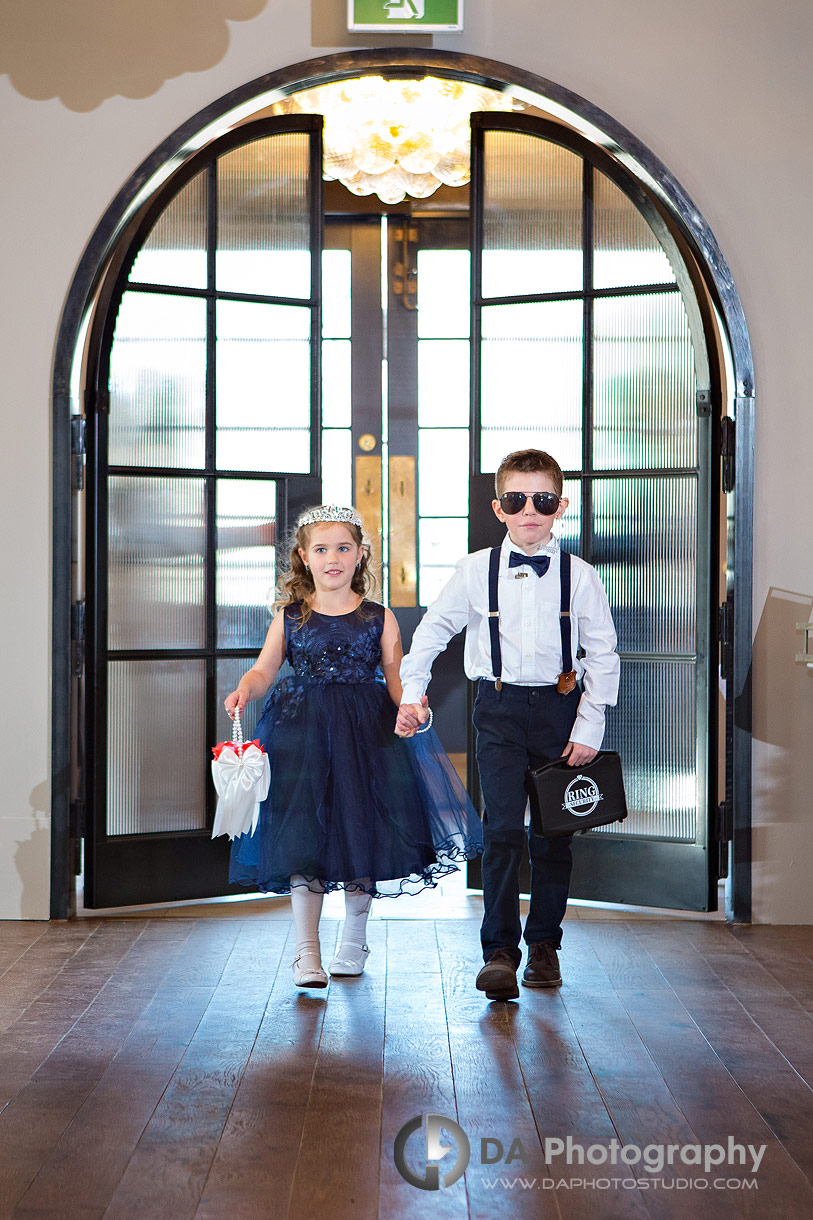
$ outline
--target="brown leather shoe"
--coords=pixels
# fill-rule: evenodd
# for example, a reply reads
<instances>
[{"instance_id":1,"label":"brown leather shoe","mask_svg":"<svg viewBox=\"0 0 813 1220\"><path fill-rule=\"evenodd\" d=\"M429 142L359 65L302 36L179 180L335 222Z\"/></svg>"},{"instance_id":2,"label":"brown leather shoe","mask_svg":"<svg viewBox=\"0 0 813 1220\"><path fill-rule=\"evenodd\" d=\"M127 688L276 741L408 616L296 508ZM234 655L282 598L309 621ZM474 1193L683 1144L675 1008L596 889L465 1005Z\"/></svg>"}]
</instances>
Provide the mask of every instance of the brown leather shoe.
<instances>
[{"instance_id":1,"label":"brown leather shoe","mask_svg":"<svg viewBox=\"0 0 813 1220\"><path fill-rule=\"evenodd\" d=\"M528 960L522 978L523 985L538 988L544 988L560 986L562 982L557 953L557 946L551 941L547 940L528 945Z\"/></svg>"},{"instance_id":2,"label":"brown leather shoe","mask_svg":"<svg viewBox=\"0 0 813 1220\"><path fill-rule=\"evenodd\" d=\"M519 994L516 978L517 966L512 956L507 950L500 949L492 952L477 975L476 984L477 989L484 991L487 999L504 1000L517 998Z\"/></svg>"}]
</instances>

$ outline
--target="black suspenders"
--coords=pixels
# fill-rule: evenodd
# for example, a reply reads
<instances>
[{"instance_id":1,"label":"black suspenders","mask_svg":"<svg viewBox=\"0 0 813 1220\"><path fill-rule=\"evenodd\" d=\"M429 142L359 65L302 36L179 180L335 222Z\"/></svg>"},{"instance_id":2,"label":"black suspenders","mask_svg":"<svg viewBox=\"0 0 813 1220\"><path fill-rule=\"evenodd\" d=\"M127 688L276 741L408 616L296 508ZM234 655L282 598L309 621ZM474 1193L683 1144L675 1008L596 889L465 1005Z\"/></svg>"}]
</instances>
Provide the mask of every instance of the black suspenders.
<instances>
[{"instance_id":1,"label":"black suspenders","mask_svg":"<svg viewBox=\"0 0 813 1220\"><path fill-rule=\"evenodd\" d=\"M572 627L570 617L571 585L571 554L560 549L560 625L562 652L562 670L557 683L558 692L565 695L576 687L576 673L573 668L572 647ZM499 632L498 586L501 546L491 549L489 564L488 590L489 598L489 613L488 618L491 644L492 666L496 691L502 690L502 659Z\"/></svg>"},{"instance_id":2,"label":"black suspenders","mask_svg":"<svg viewBox=\"0 0 813 1220\"><path fill-rule=\"evenodd\" d=\"M499 633L498 586L499 567L501 552L501 546L493 547L490 555L489 570L489 626L491 642L492 669L495 679L495 687L498 692L502 689L501 675L502 671L502 660Z\"/></svg>"}]
</instances>

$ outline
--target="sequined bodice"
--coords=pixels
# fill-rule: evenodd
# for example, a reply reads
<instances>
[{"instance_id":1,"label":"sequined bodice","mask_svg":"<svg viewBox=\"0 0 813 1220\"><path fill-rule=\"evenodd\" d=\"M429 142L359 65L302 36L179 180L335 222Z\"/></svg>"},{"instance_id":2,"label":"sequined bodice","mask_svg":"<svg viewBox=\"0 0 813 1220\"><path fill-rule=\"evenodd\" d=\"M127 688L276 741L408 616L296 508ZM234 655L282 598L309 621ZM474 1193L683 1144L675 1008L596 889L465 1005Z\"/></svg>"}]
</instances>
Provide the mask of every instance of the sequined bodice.
<instances>
[{"instance_id":1,"label":"sequined bodice","mask_svg":"<svg viewBox=\"0 0 813 1220\"><path fill-rule=\"evenodd\" d=\"M285 607L286 657L296 677L326 682L355 683L380 680L381 642L385 609L377 603L365 601L360 608L362 613L355 611L339 616L328 616L313 612L305 624L299 627L299 605Z\"/></svg>"}]
</instances>

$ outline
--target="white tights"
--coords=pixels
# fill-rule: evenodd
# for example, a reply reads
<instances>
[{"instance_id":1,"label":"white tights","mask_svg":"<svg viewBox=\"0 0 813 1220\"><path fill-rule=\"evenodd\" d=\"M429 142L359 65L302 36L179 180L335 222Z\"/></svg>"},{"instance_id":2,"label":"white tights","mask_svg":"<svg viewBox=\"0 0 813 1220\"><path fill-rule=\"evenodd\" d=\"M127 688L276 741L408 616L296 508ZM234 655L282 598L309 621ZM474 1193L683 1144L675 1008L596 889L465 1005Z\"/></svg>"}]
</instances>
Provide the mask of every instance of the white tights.
<instances>
[{"instance_id":1,"label":"white tights","mask_svg":"<svg viewBox=\"0 0 813 1220\"><path fill-rule=\"evenodd\" d=\"M320 953L319 926L325 892L318 881L307 881L300 875L292 875L291 880L291 905L296 937L296 956L303 952ZM365 944L366 928L372 897L362 889L345 891L345 917L341 946L361 946ZM368 879L359 879L362 884L369 884Z\"/></svg>"}]
</instances>

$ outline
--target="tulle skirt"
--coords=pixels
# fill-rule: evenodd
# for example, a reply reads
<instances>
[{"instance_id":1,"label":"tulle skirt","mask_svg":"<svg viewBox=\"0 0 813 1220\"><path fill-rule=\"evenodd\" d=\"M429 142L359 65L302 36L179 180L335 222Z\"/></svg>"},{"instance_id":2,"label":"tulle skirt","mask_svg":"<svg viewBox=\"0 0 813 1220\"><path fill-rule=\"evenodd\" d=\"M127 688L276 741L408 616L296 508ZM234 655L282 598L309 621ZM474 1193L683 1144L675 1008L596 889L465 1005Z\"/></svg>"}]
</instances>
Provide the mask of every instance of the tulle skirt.
<instances>
[{"instance_id":1,"label":"tulle skirt","mask_svg":"<svg viewBox=\"0 0 813 1220\"><path fill-rule=\"evenodd\" d=\"M277 683L267 701L255 733L270 756L271 782L255 833L237 838L232 846L230 881L266 892L287 893L293 883L327 891L338 888L363 890L375 897L414 893L432 885L483 850L481 821L433 729L404 740L394 735L396 711L384 685L376 680L359 683L323 682L288 676Z\"/></svg>"}]
</instances>

